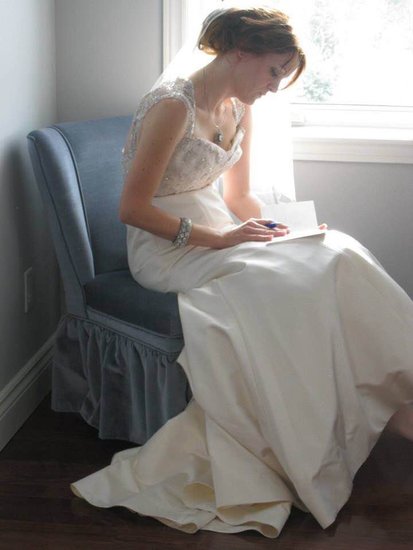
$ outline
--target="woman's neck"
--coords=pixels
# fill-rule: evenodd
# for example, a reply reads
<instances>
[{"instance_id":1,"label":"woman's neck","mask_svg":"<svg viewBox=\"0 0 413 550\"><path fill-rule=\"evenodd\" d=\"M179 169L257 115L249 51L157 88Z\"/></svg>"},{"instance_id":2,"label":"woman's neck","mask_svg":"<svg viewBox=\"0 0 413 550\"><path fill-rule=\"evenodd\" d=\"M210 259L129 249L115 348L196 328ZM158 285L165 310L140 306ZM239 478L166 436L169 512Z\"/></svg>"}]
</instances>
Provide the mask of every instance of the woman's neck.
<instances>
[{"instance_id":1,"label":"woman's neck","mask_svg":"<svg viewBox=\"0 0 413 550\"><path fill-rule=\"evenodd\" d=\"M227 55L216 56L216 58L203 68L194 73L190 78L194 85L196 97L196 103L198 107L203 109L208 112L213 113L218 113L222 105L226 100L234 95L233 90L231 64Z\"/></svg>"}]
</instances>

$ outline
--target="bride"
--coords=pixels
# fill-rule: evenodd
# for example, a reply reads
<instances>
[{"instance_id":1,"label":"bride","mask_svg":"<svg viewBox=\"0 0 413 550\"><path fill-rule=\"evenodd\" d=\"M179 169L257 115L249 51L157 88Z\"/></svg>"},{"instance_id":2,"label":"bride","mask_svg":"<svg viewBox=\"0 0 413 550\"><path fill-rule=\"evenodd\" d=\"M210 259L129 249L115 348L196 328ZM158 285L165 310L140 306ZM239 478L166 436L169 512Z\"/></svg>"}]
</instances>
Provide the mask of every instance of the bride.
<instances>
[{"instance_id":1,"label":"bride","mask_svg":"<svg viewBox=\"0 0 413 550\"><path fill-rule=\"evenodd\" d=\"M259 201L249 191L250 106L263 95L294 83L305 68L305 56L285 15L275 9L230 9L213 12L203 24L198 47L215 58L189 77L161 83L140 101L124 151L125 182L120 209L121 220L128 226L128 255L131 274L140 284L156 290L177 292L185 346L178 360L187 375L194 397L186 410L163 426L144 446L115 454L111 465L71 485L74 492L98 507L122 506L189 533L202 529L228 533L254 529L269 537L278 536L293 506L312 513L323 528L331 524L351 493L353 478L387 424L413 440L413 303L361 244L344 234L321 227L320 234L293 240L286 225L262 218ZM212 184L223 173L224 179L222 196Z\"/></svg>"}]
</instances>

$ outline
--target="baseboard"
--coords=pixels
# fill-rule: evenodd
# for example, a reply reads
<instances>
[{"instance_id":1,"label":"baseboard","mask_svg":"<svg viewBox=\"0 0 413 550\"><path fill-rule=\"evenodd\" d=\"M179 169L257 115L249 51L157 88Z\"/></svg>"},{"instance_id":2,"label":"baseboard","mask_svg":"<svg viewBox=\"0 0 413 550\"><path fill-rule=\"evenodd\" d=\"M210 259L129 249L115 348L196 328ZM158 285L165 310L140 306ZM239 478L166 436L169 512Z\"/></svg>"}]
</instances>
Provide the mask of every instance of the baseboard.
<instances>
[{"instance_id":1,"label":"baseboard","mask_svg":"<svg viewBox=\"0 0 413 550\"><path fill-rule=\"evenodd\" d=\"M53 346L55 335L53 334L39 350L5 387L0 391L0 450L4 447L28 418L50 390L51 384L51 371L50 367L51 363Z\"/></svg>"}]
</instances>

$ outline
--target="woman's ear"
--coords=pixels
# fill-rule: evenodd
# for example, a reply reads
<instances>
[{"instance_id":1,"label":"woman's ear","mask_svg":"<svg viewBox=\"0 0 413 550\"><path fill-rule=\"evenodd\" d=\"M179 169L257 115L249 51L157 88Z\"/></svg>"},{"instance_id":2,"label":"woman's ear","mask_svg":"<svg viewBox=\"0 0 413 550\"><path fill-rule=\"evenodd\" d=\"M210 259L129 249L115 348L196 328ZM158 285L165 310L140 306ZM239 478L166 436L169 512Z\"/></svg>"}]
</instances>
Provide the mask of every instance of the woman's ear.
<instances>
[{"instance_id":1,"label":"woman's ear","mask_svg":"<svg viewBox=\"0 0 413 550\"><path fill-rule=\"evenodd\" d=\"M235 52L235 58L237 62L241 62L248 61L255 55L252 53L248 52L238 49L236 49Z\"/></svg>"}]
</instances>

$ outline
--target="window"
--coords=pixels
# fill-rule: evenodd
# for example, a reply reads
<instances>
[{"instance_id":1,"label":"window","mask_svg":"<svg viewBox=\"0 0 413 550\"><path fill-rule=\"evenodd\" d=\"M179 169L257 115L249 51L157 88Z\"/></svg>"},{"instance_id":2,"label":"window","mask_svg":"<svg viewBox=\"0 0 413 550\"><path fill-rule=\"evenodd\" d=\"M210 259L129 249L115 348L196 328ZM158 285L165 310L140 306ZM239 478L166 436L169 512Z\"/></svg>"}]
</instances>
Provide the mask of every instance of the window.
<instances>
[{"instance_id":1,"label":"window","mask_svg":"<svg viewBox=\"0 0 413 550\"><path fill-rule=\"evenodd\" d=\"M297 84L288 91L291 107L291 117L295 130L296 158L304 158L303 149L318 141L320 146L315 154L323 156L320 149L331 149L325 160L340 160L333 151L345 143L353 145L358 141L374 153L370 158L366 148L355 160L362 160L367 153L366 160L374 162L383 161L388 150L387 162L412 162L413 152L413 25L413 0L304 0L266 0L262 4L271 5L289 14L293 25L302 42L308 58L308 68ZM214 8L235 5L252 5L250 0L189 0L177 2L181 8L181 40L188 35L188 29L198 28L204 16ZM380 139L384 147L376 148Z\"/></svg>"}]
</instances>

